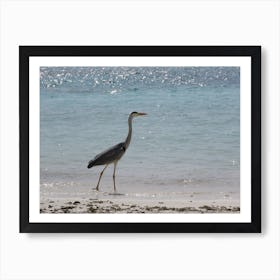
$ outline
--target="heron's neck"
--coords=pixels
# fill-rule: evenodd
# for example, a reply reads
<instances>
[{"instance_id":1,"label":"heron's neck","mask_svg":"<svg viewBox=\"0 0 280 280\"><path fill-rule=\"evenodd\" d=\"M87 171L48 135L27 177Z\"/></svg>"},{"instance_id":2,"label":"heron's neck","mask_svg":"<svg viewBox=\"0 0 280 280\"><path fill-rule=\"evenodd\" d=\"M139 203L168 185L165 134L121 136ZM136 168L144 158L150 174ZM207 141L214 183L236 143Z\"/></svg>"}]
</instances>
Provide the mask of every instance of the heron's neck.
<instances>
[{"instance_id":1,"label":"heron's neck","mask_svg":"<svg viewBox=\"0 0 280 280\"><path fill-rule=\"evenodd\" d=\"M129 115L128 122L129 129L128 133L125 143L125 145L126 149L127 149L130 143L132 134L132 117L130 116Z\"/></svg>"}]
</instances>

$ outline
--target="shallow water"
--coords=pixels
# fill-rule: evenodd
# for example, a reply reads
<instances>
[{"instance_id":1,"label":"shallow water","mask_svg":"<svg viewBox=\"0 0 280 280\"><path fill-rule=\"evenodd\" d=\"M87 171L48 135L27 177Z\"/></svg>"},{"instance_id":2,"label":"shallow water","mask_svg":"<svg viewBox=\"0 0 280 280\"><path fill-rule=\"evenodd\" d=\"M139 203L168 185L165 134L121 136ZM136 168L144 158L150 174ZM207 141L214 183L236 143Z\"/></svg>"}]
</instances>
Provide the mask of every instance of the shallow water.
<instances>
[{"instance_id":1,"label":"shallow water","mask_svg":"<svg viewBox=\"0 0 280 280\"><path fill-rule=\"evenodd\" d=\"M101 167L87 168L87 162L96 155L109 147L125 140L128 131L127 122L128 114L133 111L146 112L148 116L134 118L132 140L129 148L117 166L117 187L123 193L136 196L158 194L167 195L194 192L208 194L231 193L238 197L240 176L240 125L239 112L240 106L239 67L175 67L165 68L109 67L105 68L93 67L45 67L41 69L40 110L40 146L41 193L47 196L74 193L78 195L88 194L89 190L96 185ZM106 171L101 182L101 189L107 192L113 191L112 173L114 168L110 167Z\"/></svg>"}]
</instances>

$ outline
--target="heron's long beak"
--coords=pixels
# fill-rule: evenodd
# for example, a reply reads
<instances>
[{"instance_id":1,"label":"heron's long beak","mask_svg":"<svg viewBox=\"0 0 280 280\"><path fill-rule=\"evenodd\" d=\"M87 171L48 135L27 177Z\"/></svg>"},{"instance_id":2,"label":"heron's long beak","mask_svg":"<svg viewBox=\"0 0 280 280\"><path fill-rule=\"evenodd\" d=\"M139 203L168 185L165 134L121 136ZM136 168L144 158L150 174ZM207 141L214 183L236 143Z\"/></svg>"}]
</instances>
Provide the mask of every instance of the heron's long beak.
<instances>
[{"instance_id":1,"label":"heron's long beak","mask_svg":"<svg viewBox=\"0 0 280 280\"><path fill-rule=\"evenodd\" d=\"M148 114L146 113L144 113L138 112L138 116L143 116Z\"/></svg>"}]
</instances>

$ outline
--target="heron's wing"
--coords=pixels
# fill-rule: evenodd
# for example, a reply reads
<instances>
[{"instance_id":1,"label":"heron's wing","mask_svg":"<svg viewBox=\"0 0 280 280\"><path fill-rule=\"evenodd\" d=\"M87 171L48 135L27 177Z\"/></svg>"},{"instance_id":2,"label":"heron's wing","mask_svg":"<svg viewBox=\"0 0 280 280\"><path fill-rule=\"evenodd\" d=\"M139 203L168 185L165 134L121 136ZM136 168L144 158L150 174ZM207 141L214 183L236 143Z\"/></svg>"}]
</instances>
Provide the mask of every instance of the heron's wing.
<instances>
[{"instance_id":1,"label":"heron's wing","mask_svg":"<svg viewBox=\"0 0 280 280\"><path fill-rule=\"evenodd\" d=\"M100 153L92 160L88 163L88 168L91 168L92 166L108 164L120 159L125 152L125 144L126 143L122 142Z\"/></svg>"}]
</instances>

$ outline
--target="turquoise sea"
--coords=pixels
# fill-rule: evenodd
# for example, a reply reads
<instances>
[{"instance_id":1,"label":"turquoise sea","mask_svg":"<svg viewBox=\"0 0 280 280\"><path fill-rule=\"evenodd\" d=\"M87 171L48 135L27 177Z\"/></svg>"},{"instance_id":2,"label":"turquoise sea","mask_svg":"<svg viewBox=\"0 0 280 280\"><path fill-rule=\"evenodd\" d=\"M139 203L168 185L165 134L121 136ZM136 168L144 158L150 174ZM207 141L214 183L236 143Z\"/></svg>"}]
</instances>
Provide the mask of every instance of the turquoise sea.
<instances>
[{"instance_id":1,"label":"turquoise sea","mask_svg":"<svg viewBox=\"0 0 280 280\"><path fill-rule=\"evenodd\" d=\"M83 195L90 192L96 185L101 167L87 168L88 161L107 148L125 140L128 130L127 119L130 112L134 111L145 112L147 116L134 118L132 140L130 146L118 165L116 179L118 191L130 195L164 194L169 195L192 191L209 195L226 192L238 197L240 183L240 67L40 67L40 177L41 193L45 195L65 195L72 192ZM100 184L101 191L113 191L112 173L114 168L108 167Z\"/></svg>"}]
</instances>

